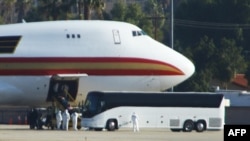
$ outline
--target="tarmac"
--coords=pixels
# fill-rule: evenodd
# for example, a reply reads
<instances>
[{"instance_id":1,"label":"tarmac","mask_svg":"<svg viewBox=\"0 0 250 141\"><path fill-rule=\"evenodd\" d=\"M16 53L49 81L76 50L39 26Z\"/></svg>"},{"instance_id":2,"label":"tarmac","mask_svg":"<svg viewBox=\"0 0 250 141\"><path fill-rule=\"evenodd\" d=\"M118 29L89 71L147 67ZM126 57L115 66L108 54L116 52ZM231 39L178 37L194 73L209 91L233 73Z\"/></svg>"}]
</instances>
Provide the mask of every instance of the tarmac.
<instances>
[{"instance_id":1,"label":"tarmac","mask_svg":"<svg viewBox=\"0 0 250 141\"><path fill-rule=\"evenodd\" d=\"M134 132L129 128L125 128L110 132L111 131L90 131L82 129L75 132L71 127L68 131L58 130L52 130L48 129L38 130L35 129L31 130L28 125L0 125L0 141L28 141L26 140L33 141L223 141L223 130L215 131L206 131L199 133L195 131L189 132L173 132L168 129L150 128L140 129L140 132Z\"/></svg>"}]
</instances>

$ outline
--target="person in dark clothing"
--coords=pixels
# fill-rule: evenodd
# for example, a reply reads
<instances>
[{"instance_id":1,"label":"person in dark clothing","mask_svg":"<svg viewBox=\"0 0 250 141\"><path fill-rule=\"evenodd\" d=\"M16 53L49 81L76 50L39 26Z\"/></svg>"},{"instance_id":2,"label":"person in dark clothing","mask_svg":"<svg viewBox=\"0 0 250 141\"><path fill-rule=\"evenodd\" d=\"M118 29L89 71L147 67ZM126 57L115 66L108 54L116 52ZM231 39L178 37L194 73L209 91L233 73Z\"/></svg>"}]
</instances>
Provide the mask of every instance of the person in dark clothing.
<instances>
[{"instance_id":1,"label":"person in dark clothing","mask_svg":"<svg viewBox=\"0 0 250 141\"><path fill-rule=\"evenodd\" d=\"M31 111L28 111L27 115L27 119L29 124L30 129L34 129L34 124L32 120L32 115L33 109L29 110Z\"/></svg>"},{"instance_id":2,"label":"person in dark clothing","mask_svg":"<svg viewBox=\"0 0 250 141\"><path fill-rule=\"evenodd\" d=\"M35 109L31 109L31 110L28 114L28 118L30 129L35 129L37 126L37 121L36 123L37 117L37 110Z\"/></svg>"},{"instance_id":3,"label":"person in dark clothing","mask_svg":"<svg viewBox=\"0 0 250 141\"><path fill-rule=\"evenodd\" d=\"M37 129L44 129L42 128L43 124L42 119L42 114L41 110L38 110L37 113L36 121Z\"/></svg>"},{"instance_id":4,"label":"person in dark clothing","mask_svg":"<svg viewBox=\"0 0 250 141\"><path fill-rule=\"evenodd\" d=\"M58 96L58 98L59 102L63 105L65 109L67 109L69 104L68 102L69 98L68 100L68 95L70 95L69 92L69 87L65 84L66 85L62 85L61 90L61 91Z\"/></svg>"}]
</instances>

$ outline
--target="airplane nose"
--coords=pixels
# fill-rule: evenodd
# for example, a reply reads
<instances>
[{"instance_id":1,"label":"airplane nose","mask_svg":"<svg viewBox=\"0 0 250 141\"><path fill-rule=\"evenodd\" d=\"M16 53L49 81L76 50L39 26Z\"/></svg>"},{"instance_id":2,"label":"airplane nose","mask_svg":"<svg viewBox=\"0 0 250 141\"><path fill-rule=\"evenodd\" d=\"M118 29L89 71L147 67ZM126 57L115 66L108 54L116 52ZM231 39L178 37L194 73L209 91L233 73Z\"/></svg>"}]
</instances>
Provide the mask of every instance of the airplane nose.
<instances>
[{"instance_id":1,"label":"airplane nose","mask_svg":"<svg viewBox=\"0 0 250 141\"><path fill-rule=\"evenodd\" d=\"M187 79L193 75L195 71L195 67L193 63L188 58L182 54L170 48L171 47L164 46L161 54L162 54L163 57L164 55L164 62L168 63L177 69L179 69L181 73L182 72L184 79Z\"/></svg>"},{"instance_id":2,"label":"airplane nose","mask_svg":"<svg viewBox=\"0 0 250 141\"><path fill-rule=\"evenodd\" d=\"M172 60L175 60L170 64L172 64L181 71L183 72L183 73L182 77L183 81L189 78L193 75L195 71L195 67L193 63L188 58L182 54L170 48L168 48L172 50L172 55L176 57L173 57Z\"/></svg>"},{"instance_id":3,"label":"airplane nose","mask_svg":"<svg viewBox=\"0 0 250 141\"><path fill-rule=\"evenodd\" d=\"M164 45L161 45L161 50L162 51L158 52L158 59L162 60L163 61L167 64L169 65L169 69L170 71L169 75L165 76L160 78L161 82L161 89L164 90L168 89L170 87L175 86L183 82L189 78L193 75L195 71L195 67L193 63L186 57L182 54Z\"/></svg>"},{"instance_id":4,"label":"airplane nose","mask_svg":"<svg viewBox=\"0 0 250 141\"><path fill-rule=\"evenodd\" d=\"M195 67L193 63L187 58L184 56L183 57L183 66L181 67L182 71L183 69L186 77L186 79L187 79L191 77L194 73L195 71Z\"/></svg>"},{"instance_id":5,"label":"airplane nose","mask_svg":"<svg viewBox=\"0 0 250 141\"><path fill-rule=\"evenodd\" d=\"M172 50L171 55L172 53L172 59L167 61L175 67L180 70L183 74L179 76L175 76L178 77L179 77L179 83L180 83L186 80L191 77L194 73L195 71L195 67L193 63L186 57L182 54L170 48L168 48ZM170 59L169 57L168 59Z\"/></svg>"}]
</instances>

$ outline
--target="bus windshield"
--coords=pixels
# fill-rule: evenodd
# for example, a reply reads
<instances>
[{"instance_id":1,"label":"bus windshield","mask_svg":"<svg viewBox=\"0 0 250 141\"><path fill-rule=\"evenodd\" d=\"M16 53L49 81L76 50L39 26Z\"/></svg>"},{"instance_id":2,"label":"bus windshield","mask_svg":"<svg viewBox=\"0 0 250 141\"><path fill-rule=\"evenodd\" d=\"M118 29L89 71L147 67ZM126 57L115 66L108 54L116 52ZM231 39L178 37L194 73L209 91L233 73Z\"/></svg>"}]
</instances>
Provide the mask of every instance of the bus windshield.
<instances>
[{"instance_id":1,"label":"bus windshield","mask_svg":"<svg viewBox=\"0 0 250 141\"><path fill-rule=\"evenodd\" d=\"M97 114L101 112L101 110L104 105L104 103L101 96L99 95L94 94L92 95L88 95L86 99L85 105L84 108L85 106L83 113L82 112L83 116L84 117L92 117Z\"/></svg>"}]
</instances>

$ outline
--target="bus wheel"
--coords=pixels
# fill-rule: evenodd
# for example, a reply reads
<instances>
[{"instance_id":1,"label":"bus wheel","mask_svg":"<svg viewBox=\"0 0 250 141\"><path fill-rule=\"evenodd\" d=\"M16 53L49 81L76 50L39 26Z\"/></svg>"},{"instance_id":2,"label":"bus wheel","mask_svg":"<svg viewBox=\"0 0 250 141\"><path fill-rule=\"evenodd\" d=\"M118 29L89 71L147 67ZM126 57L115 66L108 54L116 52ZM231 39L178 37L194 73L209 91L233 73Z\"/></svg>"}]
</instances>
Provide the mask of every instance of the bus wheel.
<instances>
[{"instance_id":1,"label":"bus wheel","mask_svg":"<svg viewBox=\"0 0 250 141\"><path fill-rule=\"evenodd\" d=\"M114 131L116 127L116 123L115 120L111 120L111 119L107 121L107 123L106 127L108 131Z\"/></svg>"},{"instance_id":2,"label":"bus wheel","mask_svg":"<svg viewBox=\"0 0 250 141\"><path fill-rule=\"evenodd\" d=\"M204 120L198 120L195 125L195 128L197 132L203 132L206 128L206 124Z\"/></svg>"},{"instance_id":3,"label":"bus wheel","mask_svg":"<svg viewBox=\"0 0 250 141\"><path fill-rule=\"evenodd\" d=\"M189 120L185 121L185 122L183 126L183 131L186 132L191 132L194 128L194 124L192 120Z\"/></svg>"},{"instance_id":4,"label":"bus wheel","mask_svg":"<svg viewBox=\"0 0 250 141\"><path fill-rule=\"evenodd\" d=\"M102 128L94 128L95 131L102 131L104 129Z\"/></svg>"},{"instance_id":5,"label":"bus wheel","mask_svg":"<svg viewBox=\"0 0 250 141\"><path fill-rule=\"evenodd\" d=\"M78 124L77 129L80 130L81 128L80 124L79 126Z\"/></svg>"},{"instance_id":6,"label":"bus wheel","mask_svg":"<svg viewBox=\"0 0 250 141\"><path fill-rule=\"evenodd\" d=\"M180 129L171 128L170 130L173 132L180 132L182 130Z\"/></svg>"}]
</instances>

